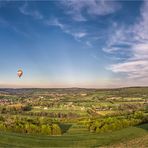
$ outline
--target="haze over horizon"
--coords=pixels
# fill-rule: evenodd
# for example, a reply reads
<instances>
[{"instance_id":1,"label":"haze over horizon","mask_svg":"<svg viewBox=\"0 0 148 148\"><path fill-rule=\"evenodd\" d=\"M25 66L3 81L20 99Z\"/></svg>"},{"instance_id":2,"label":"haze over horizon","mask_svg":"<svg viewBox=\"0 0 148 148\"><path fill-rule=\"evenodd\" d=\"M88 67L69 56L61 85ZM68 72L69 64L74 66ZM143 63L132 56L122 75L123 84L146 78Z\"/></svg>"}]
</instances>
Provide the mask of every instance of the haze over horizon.
<instances>
[{"instance_id":1,"label":"haze over horizon","mask_svg":"<svg viewBox=\"0 0 148 148\"><path fill-rule=\"evenodd\" d=\"M0 65L1 69L0 74L0 88L24 88L28 87L43 88L75 87L92 88L109 88L129 86L148 86L148 67L147 69L148 61L148 1L129 1L85 0L79 0L71 1L63 0L61 1L0 1ZM17 76L17 71L20 67L24 73L20 80Z\"/></svg>"}]
</instances>

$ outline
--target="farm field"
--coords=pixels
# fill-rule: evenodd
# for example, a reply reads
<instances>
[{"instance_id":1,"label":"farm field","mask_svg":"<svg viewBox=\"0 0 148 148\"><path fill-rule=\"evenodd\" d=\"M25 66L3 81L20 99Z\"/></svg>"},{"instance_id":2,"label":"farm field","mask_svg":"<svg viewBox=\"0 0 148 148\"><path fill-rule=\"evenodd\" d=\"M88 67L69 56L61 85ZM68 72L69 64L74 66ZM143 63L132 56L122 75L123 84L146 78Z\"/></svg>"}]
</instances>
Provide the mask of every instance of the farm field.
<instances>
[{"instance_id":1,"label":"farm field","mask_svg":"<svg viewBox=\"0 0 148 148\"><path fill-rule=\"evenodd\" d=\"M147 140L148 134L148 87L136 87L134 88L104 89L84 89L80 88L58 89L0 89L0 146L3 147L110 147L115 146L113 147L137 146L142 144L143 148L148 146Z\"/></svg>"}]
</instances>

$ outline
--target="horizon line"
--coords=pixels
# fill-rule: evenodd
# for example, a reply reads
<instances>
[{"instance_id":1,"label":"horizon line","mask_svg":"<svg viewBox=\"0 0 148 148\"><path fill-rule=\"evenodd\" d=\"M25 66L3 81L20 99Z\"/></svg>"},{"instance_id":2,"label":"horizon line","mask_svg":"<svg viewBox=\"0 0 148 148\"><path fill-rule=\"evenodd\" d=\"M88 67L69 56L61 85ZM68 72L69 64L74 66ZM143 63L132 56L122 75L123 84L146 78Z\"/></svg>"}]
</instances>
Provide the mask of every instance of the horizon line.
<instances>
[{"instance_id":1,"label":"horizon line","mask_svg":"<svg viewBox=\"0 0 148 148\"><path fill-rule=\"evenodd\" d=\"M142 88L146 87L144 88L148 87L148 85L146 86L128 86L114 87L99 87L101 88L93 87L0 87L0 89L111 89L126 88Z\"/></svg>"}]
</instances>

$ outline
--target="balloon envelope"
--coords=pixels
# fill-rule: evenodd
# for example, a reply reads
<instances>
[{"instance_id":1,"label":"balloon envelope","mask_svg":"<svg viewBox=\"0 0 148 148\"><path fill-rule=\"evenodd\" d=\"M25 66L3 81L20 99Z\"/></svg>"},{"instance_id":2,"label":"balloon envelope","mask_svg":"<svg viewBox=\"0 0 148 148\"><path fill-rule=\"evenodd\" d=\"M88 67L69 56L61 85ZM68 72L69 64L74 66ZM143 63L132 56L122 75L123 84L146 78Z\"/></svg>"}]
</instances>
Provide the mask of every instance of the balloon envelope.
<instances>
[{"instance_id":1,"label":"balloon envelope","mask_svg":"<svg viewBox=\"0 0 148 148\"><path fill-rule=\"evenodd\" d=\"M19 78L23 75L23 71L21 69L17 71L17 74Z\"/></svg>"}]
</instances>

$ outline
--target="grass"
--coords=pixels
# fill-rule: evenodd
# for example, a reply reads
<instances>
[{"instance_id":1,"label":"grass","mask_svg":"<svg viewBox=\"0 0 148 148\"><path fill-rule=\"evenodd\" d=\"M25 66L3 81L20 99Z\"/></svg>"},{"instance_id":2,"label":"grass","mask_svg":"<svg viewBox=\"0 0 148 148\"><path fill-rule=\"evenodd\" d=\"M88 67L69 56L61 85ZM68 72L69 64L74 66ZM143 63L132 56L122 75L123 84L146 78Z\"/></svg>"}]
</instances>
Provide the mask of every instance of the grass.
<instances>
[{"instance_id":1,"label":"grass","mask_svg":"<svg viewBox=\"0 0 148 148\"><path fill-rule=\"evenodd\" d=\"M43 108L35 108L37 107L33 108L30 112L37 113L41 112L54 113L59 113L59 112L64 114L68 114L69 112L77 114L80 114L78 115L85 117L83 116L88 116L87 112L85 111L87 110L81 110L81 108L79 107L71 108L73 107L67 107L69 108L63 107L60 108L56 107L58 108L52 107L54 108L49 108L46 110Z\"/></svg>"},{"instance_id":2,"label":"grass","mask_svg":"<svg viewBox=\"0 0 148 148\"><path fill-rule=\"evenodd\" d=\"M118 112L116 111L107 110L105 111L97 111L98 114L101 115L105 116L106 115L112 114Z\"/></svg>"},{"instance_id":3,"label":"grass","mask_svg":"<svg viewBox=\"0 0 148 148\"><path fill-rule=\"evenodd\" d=\"M1 132L0 135L0 146L3 147L30 147L28 148L35 147L82 147L96 147L110 145L121 142L124 142L132 139L141 137L146 136L148 135L148 124L146 124L139 126L135 127L131 127L127 128L117 131L110 133L98 134L90 133L85 129L76 125L72 126L71 127L68 131L68 132L61 136L36 136L30 135L20 134L5 132Z\"/></svg>"},{"instance_id":4,"label":"grass","mask_svg":"<svg viewBox=\"0 0 148 148\"><path fill-rule=\"evenodd\" d=\"M124 147L128 148L126 147L131 148L147 148L148 146L148 135L144 135L144 136L136 138L122 142L111 145L110 147L112 147L116 148L114 147L119 148L126 148ZM108 145L107 147L109 147Z\"/></svg>"},{"instance_id":5,"label":"grass","mask_svg":"<svg viewBox=\"0 0 148 148\"><path fill-rule=\"evenodd\" d=\"M110 147L118 147L123 148L127 147L132 148L140 148L138 147L144 148L148 147L148 134L143 134L143 136L137 137L135 137L131 139L131 138L126 140L120 141L116 143L111 145ZM148 132L148 125L146 124L138 127L144 129Z\"/></svg>"}]
</instances>

